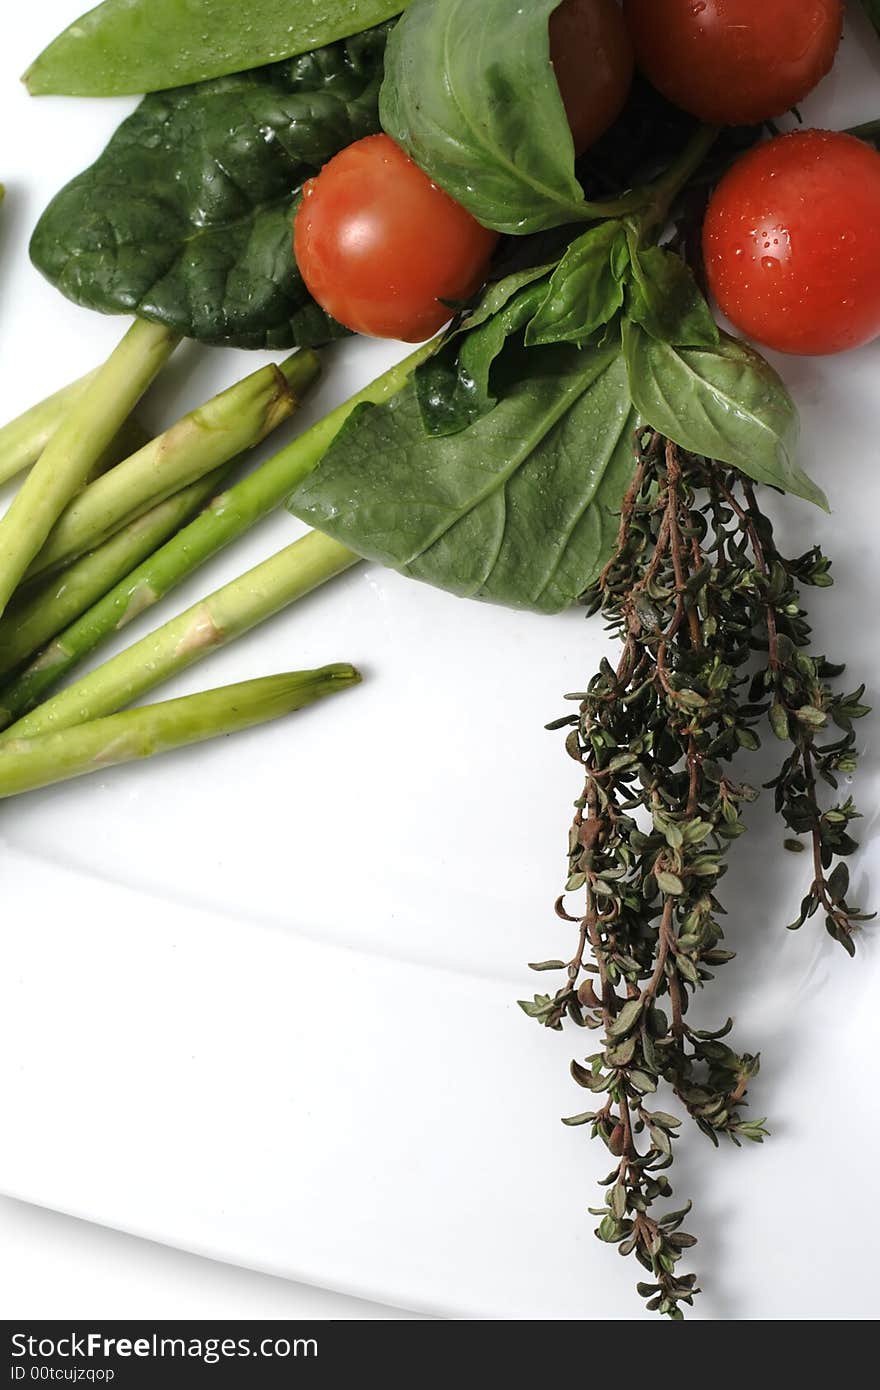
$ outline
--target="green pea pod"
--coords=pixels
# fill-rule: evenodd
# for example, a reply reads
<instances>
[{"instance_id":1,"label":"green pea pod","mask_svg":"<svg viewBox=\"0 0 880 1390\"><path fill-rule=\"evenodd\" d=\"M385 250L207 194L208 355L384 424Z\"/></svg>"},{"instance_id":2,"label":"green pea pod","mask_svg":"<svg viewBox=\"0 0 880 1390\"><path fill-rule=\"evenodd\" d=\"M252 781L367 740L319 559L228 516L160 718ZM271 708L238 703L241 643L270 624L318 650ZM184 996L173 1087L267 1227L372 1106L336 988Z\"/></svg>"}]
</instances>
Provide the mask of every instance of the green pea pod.
<instances>
[{"instance_id":1,"label":"green pea pod","mask_svg":"<svg viewBox=\"0 0 880 1390\"><path fill-rule=\"evenodd\" d=\"M157 91L221 76L295 56L366 30L403 11L409 0L288 0L281 5L276 0L105 0L53 40L29 68L23 79L32 95L57 94L89 96L110 96Z\"/></svg>"}]
</instances>

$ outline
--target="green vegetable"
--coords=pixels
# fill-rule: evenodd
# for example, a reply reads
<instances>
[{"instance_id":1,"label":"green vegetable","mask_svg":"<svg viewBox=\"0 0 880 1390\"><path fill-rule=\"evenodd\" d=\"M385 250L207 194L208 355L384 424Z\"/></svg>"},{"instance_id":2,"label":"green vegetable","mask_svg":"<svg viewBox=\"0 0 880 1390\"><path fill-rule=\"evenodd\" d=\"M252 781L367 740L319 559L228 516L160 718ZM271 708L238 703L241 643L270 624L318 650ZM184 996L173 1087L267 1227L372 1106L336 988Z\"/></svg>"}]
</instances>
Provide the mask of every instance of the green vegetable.
<instances>
[{"instance_id":1,"label":"green vegetable","mask_svg":"<svg viewBox=\"0 0 880 1390\"><path fill-rule=\"evenodd\" d=\"M595 579L612 550L621 501L633 471L633 434L636 424L619 344L583 352L568 346L528 349L513 339L499 358L493 377L499 403L462 431L438 438L425 432L415 386L410 383L384 407L364 407L351 417L313 473L296 490L289 505L296 514L360 554L457 594L544 612L558 612L573 603Z\"/></svg>"},{"instance_id":2,"label":"green vegetable","mask_svg":"<svg viewBox=\"0 0 880 1390\"><path fill-rule=\"evenodd\" d=\"M72 727L111 714L134 701L158 685L265 620L357 562L358 557L327 537L312 532L199 602L52 698L0 736L0 747L15 740Z\"/></svg>"},{"instance_id":3,"label":"green vegetable","mask_svg":"<svg viewBox=\"0 0 880 1390\"><path fill-rule=\"evenodd\" d=\"M561 0L421 0L413 0L390 37L380 104L382 127L442 187L485 225L507 233L521 234L601 215L603 210L585 202L583 190L575 175L573 142L549 54L549 18ZM619 206L607 205L607 215L630 209L630 200Z\"/></svg>"},{"instance_id":4,"label":"green vegetable","mask_svg":"<svg viewBox=\"0 0 880 1390\"><path fill-rule=\"evenodd\" d=\"M732 465L748 477L779 488L828 509L825 493L804 474L795 457L798 434L797 411L781 380L765 360L747 345L722 334L716 347L680 348L652 337L635 323L624 324L624 344L632 397L642 416L651 426L687 450Z\"/></svg>"},{"instance_id":5,"label":"green vegetable","mask_svg":"<svg viewBox=\"0 0 880 1390\"><path fill-rule=\"evenodd\" d=\"M90 373L39 402L0 429L0 482L4 482L32 465L39 456L74 402L82 392L94 373Z\"/></svg>"},{"instance_id":6,"label":"green vegetable","mask_svg":"<svg viewBox=\"0 0 880 1390\"><path fill-rule=\"evenodd\" d=\"M660 342L683 347L716 347L720 340L719 331L708 305L691 272L680 256L655 246L642 248L633 245L631 249L630 272L627 302L627 316Z\"/></svg>"},{"instance_id":7,"label":"green vegetable","mask_svg":"<svg viewBox=\"0 0 880 1390\"><path fill-rule=\"evenodd\" d=\"M118 714L40 737L9 740L0 753L0 797L8 797L138 759L241 731L298 710L325 696L352 687L362 679L352 666L338 664L311 671L289 673L232 685Z\"/></svg>"},{"instance_id":8,"label":"green vegetable","mask_svg":"<svg viewBox=\"0 0 880 1390\"><path fill-rule=\"evenodd\" d=\"M0 484L33 465L68 413L70 408L95 375L93 371L34 405L0 429ZM149 433L133 416L123 423L117 434L95 464L92 475L97 476L143 446L149 439Z\"/></svg>"},{"instance_id":9,"label":"green vegetable","mask_svg":"<svg viewBox=\"0 0 880 1390\"><path fill-rule=\"evenodd\" d=\"M436 353L421 366L415 378L423 422L429 433L438 435L454 433L471 423L497 403L490 384L491 371L508 338L522 329L530 321L546 292L546 267L514 275L490 288L473 314L456 330L450 334Z\"/></svg>"},{"instance_id":10,"label":"green vegetable","mask_svg":"<svg viewBox=\"0 0 880 1390\"><path fill-rule=\"evenodd\" d=\"M363 401L381 402L398 392L418 364L433 351L433 344L423 346L307 430L277 454L220 496L199 516L127 576L57 638L18 679L0 695L0 728L31 708L97 645L162 598L225 546L243 534L270 511L279 506L321 458L351 412ZM267 562L253 597L255 609L246 606L247 626L261 620L303 592L302 584L320 583L356 561L358 557L321 537L283 553L288 559ZM123 688L127 688L129 654L125 653L94 679L88 676L84 693L81 682L59 697L63 707L76 709L76 700L90 698L95 685L104 700L115 688L121 666ZM141 644L134 657L134 680L142 679L155 655L152 646ZM165 654L174 662L178 637L173 634ZM45 709L56 710L54 701L32 716L39 720ZM105 713L120 706L104 703L98 712ZM233 602L241 591L232 586ZM239 582L247 589L249 575Z\"/></svg>"},{"instance_id":11,"label":"green vegetable","mask_svg":"<svg viewBox=\"0 0 880 1390\"><path fill-rule=\"evenodd\" d=\"M321 369L315 353L302 349L280 366L268 364L231 386L186 416L83 490L63 511L29 570L32 576L54 569L99 544L150 507L258 444L294 412Z\"/></svg>"},{"instance_id":12,"label":"green vegetable","mask_svg":"<svg viewBox=\"0 0 880 1390\"><path fill-rule=\"evenodd\" d=\"M57 195L39 221L30 245L34 265L71 300L104 313L136 313L186 337L253 348L315 345L345 333L310 298L294 261L291 221L302 184L342 147L378 129L377 101L387 31L381 28L295 60L146 98L117 131L98 160Z\"/></svg>"},{"instance_id":13,"label":"green vegetable","mask_svg":"<svg viewBox=\"0 0 880 1390\"><path fill-rule=\"evenodd\" d=\"M301 54L355 34L404 10L407 0L268 0L106 0L72 24L41 53L23 78L32 94L109 96L150 92L230 74Z\"/></svg>"},{"instance_id":14,"label":"green vegetable","mask_svg":"<svg viewBox=\"0 0 880 1390\"><path fill-rule=\"evenodd\" d=\"M95 465L179 341L165 328L136 321L107 361L89 383L51 439L0 522L0 615L63 509L90 475Z\"/></svg>"},{"instance_id":15,"label":"green vegetable","mask_svg":"<svg viewBox=\"0 0 880 1390\"><path fill-rule=\"evenodd\" d=\"M610 220L590 230L572 242L550 279L537 312L528 326L525 339L528 346L561 342L584 343L599 329L617 316L624 303L624 274L629 265L625 231L620 221Z\"/></svg>"},{"instance_id":16,"label":"green vegetable","mask_svg":"<svg viewBox=\"0 0 880 1390\"><path fill-rule=\"evenodd\" d=\"M16 592L0 624L0 675L8 674L96 603L171 536L216 492L230 468L220 468L135 518L102 545L59 573ZM39 660L34 669L24 672L15 684L31 691L47 673ZM5 691L3 705L9 707L9 690ZM16 707L24 711L24 703Z\"/></svg>"}]
</instances>

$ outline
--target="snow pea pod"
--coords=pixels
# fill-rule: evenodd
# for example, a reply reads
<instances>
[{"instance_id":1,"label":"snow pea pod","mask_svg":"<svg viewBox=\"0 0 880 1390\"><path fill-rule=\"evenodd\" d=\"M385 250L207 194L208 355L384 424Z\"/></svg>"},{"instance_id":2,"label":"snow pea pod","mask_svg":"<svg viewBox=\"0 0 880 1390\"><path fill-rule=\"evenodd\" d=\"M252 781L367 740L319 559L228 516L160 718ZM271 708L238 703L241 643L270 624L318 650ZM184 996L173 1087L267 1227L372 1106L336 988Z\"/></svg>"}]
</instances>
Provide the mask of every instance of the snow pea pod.
<instances>
[{"instance_id":1,"label":"snow pea pod","mask_svg":"<svg viewBox=\"0 0 880 1390\"><path fill-rule=\"evenodd\" d=\"M401 12L409 0L287 0L282 5L275 0L141 0L105 0L58 35L32 64L23 79L32 95L53 94L107 96L152 92L221 76L295 56L351 36L380 23Z\"/></svg>"}]
</instances>

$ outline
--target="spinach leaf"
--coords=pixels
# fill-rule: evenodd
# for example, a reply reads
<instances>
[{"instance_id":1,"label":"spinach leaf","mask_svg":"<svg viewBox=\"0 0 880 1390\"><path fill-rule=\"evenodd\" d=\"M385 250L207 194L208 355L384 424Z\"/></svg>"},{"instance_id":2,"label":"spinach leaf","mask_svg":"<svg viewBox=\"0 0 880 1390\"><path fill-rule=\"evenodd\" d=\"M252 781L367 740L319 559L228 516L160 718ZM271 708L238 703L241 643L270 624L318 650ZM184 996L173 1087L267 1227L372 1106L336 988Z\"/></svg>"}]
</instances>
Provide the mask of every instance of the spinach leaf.
<instances>
[{"instance_id":1,"label":"spinach leaf","mask_svg":"<svg viewBox=\"0 0 880 1390\"><path fill-rule=\"evenodd\" d=\"M742 342L722 334L716 347L680 348L653 338L637 324L624 322L623 337L632 398L647 423L689 451L732 465L749 477L801 497L827 509L825 495L797 465L795 458L798 430L797 410L780 378L762 357Z\"/></svg>"},{"instance_id":2,"label":"spinach leaf","mask_svg":"<svg viewBox=\"0 0 880 1390\"><path fill-rule=\"evenodd\" d=\"M546 294L546 272L542 268L529 274L522 273L492 287L474 313L416 372L416 386L424 425L431 435L456 433L497 404L489 386L491 370L506 341L529 322ZM518 282L518 292L514 292L511 282ZM499 306L493 313L488 304Z\"/></svg>"},{"instance_id":3,"label":"spinach leaf","mask_svg":"<svg viewBox=\"0 0 880 1390\"><path fill-rule=\"evenodd\" d=\"M549 55L549 18L561 0L414 0L395 28L389 44L379 110L384 130L439 184L484 224L507 233L522 234L582 219L583 191L575 176L573 143Z\"/></svg>"},{"instance_id":4,"label":"spinach leaf","mask_svg":"<svg viewBox=\"0 0 880 1390\"><path fill-rule=\"evenodd\" d=\"M573 242L551 277L546 295L526 332L526 344L534 345L571 341L581 345L599 328L612 320L623 305L624 295L621 273L628 263L625 231L620 221L608 221L588 231Z\"/></svg>"},{"instance_id":5,"label":"spinach leaf","mask_svg":"<svg viewBox=\"0 0 880 1390\"><path fill-rule=\"evenodd\" d=\"M311 299L294 262L290 222L300 187L340 148L378 129L377 105L387 28L382 28L281 64L147 97L119 128L98 161L61 190L41 218L31 242L31 258L45 276L73 301L106 313L135 313L200 341L277 348L319 343L344 333Z\"/></svg>"},{"instance_id":6,"label":"spinach leaf","mask_svg":"<svg viewBox=\"0 0 880 1390\"><path fill-rule=\"evenodd\" d=\"M631 270L627 300L627 316L643 327L647 333L660 341L686 347L715 346L720 342L720 334L710 309L690 269L679 255L656 247L639 248L631 245Z\"/></svg>"},{"instance_id":7,"label":"spinach leaf","mask_svg":"<svg viewBox=\"0 0 880 1390\"><path fill-rule=\"evenodd\" d=\"M298 488L288 504L295 514L365 556L453 593L547 613L565 609L593 583L615 547L621 502L634 470L633 432L637 424L619 344L602 350L582 350L566 345L527 349L510 341L495 366L496 407L457 434L438 438L426 433L413 383L384 407L364 407L350 418L319 466Z\"/></svg>"},{"instance_id":8,"label":"spinach leaf","mask_svg":"<svg viewBox=\"0 0 880 1390\"><path fill-rule=\"evenodd\" d=\"M139 0L105 0L65 30L40 54L23 78L32 94L107 96L151 92L221 76L295 56L356 34L403 11L408 0L294 0Z\"/></svg>"}]
</instances>

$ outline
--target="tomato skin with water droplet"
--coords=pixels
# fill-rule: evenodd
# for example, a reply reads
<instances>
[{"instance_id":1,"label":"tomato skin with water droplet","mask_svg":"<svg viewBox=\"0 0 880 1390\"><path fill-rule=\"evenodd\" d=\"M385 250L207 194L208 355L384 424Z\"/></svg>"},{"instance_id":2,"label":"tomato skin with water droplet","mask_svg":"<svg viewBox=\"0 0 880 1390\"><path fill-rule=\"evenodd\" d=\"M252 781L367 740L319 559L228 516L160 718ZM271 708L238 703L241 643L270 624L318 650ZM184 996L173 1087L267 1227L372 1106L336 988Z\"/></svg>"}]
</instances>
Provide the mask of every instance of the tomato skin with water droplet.
<instances>
[{"instance_id":1,"label":"tomato skin with water droplet","mask_svg":"<svg viewBox=\"0 0 880 1390\"><path fill-rule=\"evenodd\" d=\"M807 130L780 136L751 150L723 177L710 202L703 229L703 248L710 289L722 311L740 331L766 347L797 355L826 355L858 347L880 336L880 258L877 254L876 228L880 225L880 154L863 142L843 133Z\"/></svg>"},{"instance_id":2,"label":"tomato skin with water droplet","mask_svg":"<svg viewBox=\"0 0 880 1390\"><path fill-rule=\"evenodd\" d=\"M722 125L752 124L781 115L806 97L831 68L842 35L844 0L624 0L624 13L634 43L637 65L670 101L705 121Z\"/></svg>"}]
</instances>

